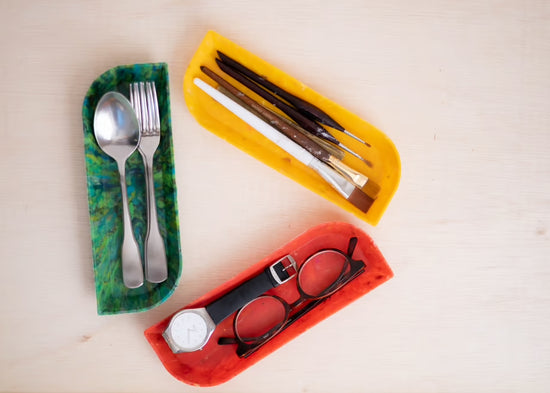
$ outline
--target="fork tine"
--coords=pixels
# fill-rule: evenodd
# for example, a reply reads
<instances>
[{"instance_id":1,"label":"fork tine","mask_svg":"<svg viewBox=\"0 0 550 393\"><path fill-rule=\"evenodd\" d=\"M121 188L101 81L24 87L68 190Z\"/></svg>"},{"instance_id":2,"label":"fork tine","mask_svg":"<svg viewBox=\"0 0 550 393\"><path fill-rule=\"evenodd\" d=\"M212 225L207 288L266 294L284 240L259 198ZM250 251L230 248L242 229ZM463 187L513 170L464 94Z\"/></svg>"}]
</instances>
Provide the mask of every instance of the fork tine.
<instances>
[{"instance_id":1,"label":"fork tine","mask_svg":"<svg viewBox=\"0 0 550 393\"><path fill-rule=\"evenodd\" d=\"M149 116L149 112L147 106L148 105L145 90L145 83L143 82L139 82L139 95L141 115L142 117L143 132L148 133L150 128L149 123L150 123Z\"/></svg>"},{"instance_id":2,"label":"fork tine","mask_svg":"<svg viewBox=\"0 0 550 393\"><path fill-rule=\"evenodd\" d=\"M141 102L138 87L138 83L132 83L130 86L130 99L138 120L139 128L140 132L142 132L143 126L143 120L141 108Z\"/></svg>"},{"instance_id":3,"label":"fork tine","mask_svg":"<svg viewBox=\"0 0 550 393\"><path fill-rule=\"evenodd\" d=\"M135 100L134 94L133 91L133 83L130 83L129 88L129 99L133 109L136 111ZM136 115L137 117L137 112ZM139 119L138 120L139 122Z\"/></svg>"},{"instance_id":4,"label":"fork tine","mask_svg":"<svg viewBox=\"0 0 550 393\"><path fill-rule=\"evenodd\" d=\"M158 99L156 89L155 82L152 82L152 101L153 105L154 121L155 132L160 132L160 117Z\"/></svg>"},{"instance_id":5,"label":"fork tine","mask_svg":"<svg viewBox=\"0 0 550 393\"><path fill-rule=\"evenodd\" d=\"M132 82L129 86L129 96L130 102L133 108L135 109L134 106L133 87L132 89Z\"/></svg>"},{"instance_id":6,"label":"fork tine","mask_svg":"<svg viewBox=\"0 0 550 393\"><path fill-rule=\"evenodd\" d=\"M150 82L135 82L130 84L129 94L130 96L130 101L138 119L140 130L141 133L145 135L150 134L160 135L160 117L157 92L156 89L155 82Z\"/></svg>"},{"instance_id":7,"label":"fork tine","mask_svg":"<svg viewBox=\"0 0 550 393\"><path fill-rule=\"evenodd\" d=\"M145 86L145 90L148 114L148 131L149 133L153 133L154 119L154 112L152 98L152 94L151 83L146 81Z\"/></svg>"}]
</instances>

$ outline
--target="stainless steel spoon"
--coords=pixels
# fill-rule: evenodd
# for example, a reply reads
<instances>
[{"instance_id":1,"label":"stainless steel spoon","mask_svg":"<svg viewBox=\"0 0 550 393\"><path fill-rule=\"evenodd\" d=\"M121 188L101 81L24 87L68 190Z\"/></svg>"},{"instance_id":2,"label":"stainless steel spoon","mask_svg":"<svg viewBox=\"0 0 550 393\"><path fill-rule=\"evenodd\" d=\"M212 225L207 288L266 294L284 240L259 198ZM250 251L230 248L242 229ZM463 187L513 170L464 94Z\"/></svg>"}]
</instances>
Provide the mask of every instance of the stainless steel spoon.
<instances>
[{"instance_id":1,"label":"stainless steel spoon","mask_svg":"<svg viewBox=\"0 0 550 393\"><path fill-rule=\"evenodd\" d=\"M133 233L129 211L126 185L125 166L126 160L138 147L140 140L139 124L135 113L128 99L120 93L114 92L108 92L102 96L96 108L94 116L94 134L100 148L117 162L120 178L123 206L123 230L124 234L121 251L123 282L127 288L137 288L143 284L143 271L141 255Z\"/></svg>"}]
</instances>

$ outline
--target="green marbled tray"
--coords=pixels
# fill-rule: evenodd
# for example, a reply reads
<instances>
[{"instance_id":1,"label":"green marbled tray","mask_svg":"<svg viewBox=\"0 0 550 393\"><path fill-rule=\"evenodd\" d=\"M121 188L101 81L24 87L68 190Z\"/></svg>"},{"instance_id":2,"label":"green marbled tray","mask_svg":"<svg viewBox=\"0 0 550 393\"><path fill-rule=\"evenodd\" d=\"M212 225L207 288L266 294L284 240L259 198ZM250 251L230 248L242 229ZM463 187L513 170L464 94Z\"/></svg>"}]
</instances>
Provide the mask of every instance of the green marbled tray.
<instances>
[{"instance_id":1,"label":"green marbled tray","mask_svg":"<svg viewBox=\"0 0 550 393\"><path fill-rule=\"evenodd\" d=\"M102 315L144 311L164 302L173 292L179 281L182 266L181 258L176 186L171 125L168 69L165 63L150 63L115 67L105 72L93 82L86 95L83 105L83 124L90 223L98 314ZM93 121L95 108L102 95L109 91L118 91L128 97L128 87L131 82L147 80L154 81L157 88L161 120L161 141L154 159L154 178L159 225L161 233L165 241L168 264L168 280L159 284L144 283L140 288L129 289L124 286L122 279L120 248L122 240L122 199L116 162L100 150L93 133ZM137 151L128 160L126 165L127 185L129 201L134 233L143 254L143 247L146 230L146 198L144 168L141 157Z\"/></svg>"}]
</instances>

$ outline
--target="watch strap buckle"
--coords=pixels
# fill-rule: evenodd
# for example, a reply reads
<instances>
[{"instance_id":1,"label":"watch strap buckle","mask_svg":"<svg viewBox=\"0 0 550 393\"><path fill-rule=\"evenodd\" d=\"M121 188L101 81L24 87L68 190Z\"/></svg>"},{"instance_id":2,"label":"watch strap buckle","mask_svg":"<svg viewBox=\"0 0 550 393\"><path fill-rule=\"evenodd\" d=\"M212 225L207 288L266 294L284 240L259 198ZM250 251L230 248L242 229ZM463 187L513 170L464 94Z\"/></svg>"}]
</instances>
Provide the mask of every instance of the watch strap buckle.
<instances>
[{"instance_id":1,"label":"watch strap buckle","mask_svg":"<svg viewBox=\"0 0 550 393\"><path fill-rule=\"evenodd\" d=\"M288 281L292 278L297 274L297 264L293 257L288 254L271 265L269 268L271 275L278 285L280 285Z\"/></svg>"}]
</instances>

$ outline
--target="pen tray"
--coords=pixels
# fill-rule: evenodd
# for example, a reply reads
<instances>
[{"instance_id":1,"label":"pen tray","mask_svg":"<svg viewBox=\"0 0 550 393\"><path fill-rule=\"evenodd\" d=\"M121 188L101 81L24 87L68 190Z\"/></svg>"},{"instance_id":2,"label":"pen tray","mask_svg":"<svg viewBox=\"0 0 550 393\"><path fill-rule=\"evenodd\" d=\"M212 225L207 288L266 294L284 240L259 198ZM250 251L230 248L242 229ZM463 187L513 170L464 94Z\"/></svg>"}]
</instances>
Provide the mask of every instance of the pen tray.
<instances>
[{"instance_id":1,"label":"pen tray","mask_svg":"<svg viewBox=\"0 0 550 393\"><path fill-rule=\"evenodd\" d=\"M144 311L161 303L171 295L178 283L181 271L181 258L177 201L171 125L168 70L166 63L149 63L115 67L105 72L92 83L85 97L82 110L90 224L97 304L97 312L101 315ZM154 81L157 89L161 122L161 140L154 157L154 178L159 228L165 242L168 265L168 279L160 284L153 284L146 282L139 288L129 289L123 285L120 254L123 233L122 200L117 163L99 148L94 135L93 122L96 105L103 94L109 91L117 91L128 97L129 83L137 81ZM146 193L143 161L137 149L128 159L126 165L126 176L130 215L132 219L134 234L143 256L144 238L147 230L146 207Z\"/></svg>"},{"instance_id":2,"label":"pen tray","mask_svg":"<svg viewBox=\"0 0 550 393\"><path fill-rule=\"evenodd\" d=\"M255 276L282 257L289 254L293 256L299 266L309 256L322 249L335 248L346 252L351 237L357 237L358 241L353 256L353 260L362 260L366 266L365 271L326 299L273 338L247 358L240 358L236 353L236 345L218 345L218 337L234 337L233 328L234 314L220 323L203 349L197 352L174 354L169 347L162 335L175 313L145 331L145 336L165 367L175 378L188 384L200 386L212 386L225 382L262 359L278 348L392 277L393 273L380 252L370 237L356 227L346 223L333 222L319 225L307 231L227 282L186 306L185 308L203 307L244 282ZM267 292L281 297L291 303L299 296L296 286L296 276L287 282ZM322 356L321 350L317 355Z\"/></svg>"},{"instance_id":3,"label":"pen tray","mask_svg":"<svg viewBox=\"0 0 550 393\"><path fill-rule=\"evenodd\" d=\"M186 103L191 113L203 127L281 173L372 225L377 225L398 187L401 172L399 155L392 141L379 130L345 109L314 91L299 81L215 32L210 31L206 35L188 66L184 79L184 90ZM369 147L338 131L328 128L332 135L365 158L372 162L372 167L368 167L363 162L349 154L345 155L343 162L366 176L380 186L380 191L375 201L368 211L364 213L355 207L330 186L314 171L295 159L211 98L193 83L194 78L199 78L212 86L216 84L199 69L202 65L206 66L265 106L266 102L222 72L216 64L217 50L233 58L280 87L322 109L353 134L370 143Z\"/></svg>"}]
</instances>

